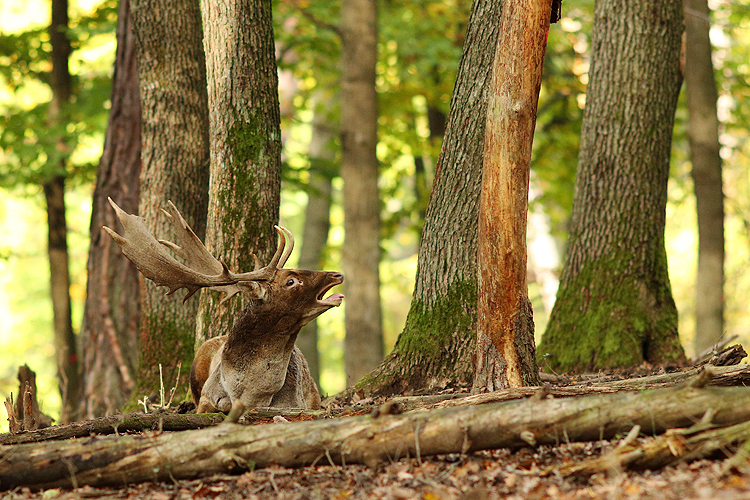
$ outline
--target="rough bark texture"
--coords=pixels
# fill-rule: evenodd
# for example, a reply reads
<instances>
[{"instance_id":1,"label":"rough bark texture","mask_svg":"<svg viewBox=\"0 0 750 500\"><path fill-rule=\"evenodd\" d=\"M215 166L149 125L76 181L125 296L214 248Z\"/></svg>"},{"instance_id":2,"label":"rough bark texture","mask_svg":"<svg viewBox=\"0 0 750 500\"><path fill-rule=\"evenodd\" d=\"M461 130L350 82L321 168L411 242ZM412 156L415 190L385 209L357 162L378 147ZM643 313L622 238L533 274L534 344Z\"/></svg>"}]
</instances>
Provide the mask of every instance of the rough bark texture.
<instances>
[{"instance_id":1,"label":"rough bark texture","mask_svg":"<svg viewBox=\"0 0 750 500\"><path fill-rule=\"evenodd\" d=\"M58 382L62 403L60 417L62 422L70 421L77 405L80 382L78 367L76 340L72 325L67 238L67 228L65 212L65 159L60 164L51 166L50 170L56 173L44 183L43 187L47 209L48 225L48 256L50 268L50 291L53 308L54 340L58 373ZM72 93L72 85L68 62L71 46L67 36L68 22L68 0L53 0L52 5L52 19L49 31L52 48L52 67L51 78L52 100L50 105L49 118L52 123L58 123L64 119L63 115ZM60 147L65 149L65 144L61 142Z\"/></svg>"},{"instance_id":2,"label":"rough bark texture","mask_svg":"<svg viewBox=\"0 0 750 500\"><path fill-rule=\"evenodd\" d=\"M543 358L542 365L558 370L588 370L635 365L645 361L658 364L684 361L684 356L677 332L677 314L669 282L664 239L665 213L673 119L681 81L679 63L682 27L682 8L678 0L661 0L657 2L616 0L596 3L592 44L592 55L568 248L556 302L538 352Z\"/></svg>"},{"instance_id":3,"label":"rough bark texture","mask_svg":"<svg viewBox=\"0 0 750 500\"><path fill-rule=\"evenodd\" d=\"M696 285L696 327L694 340L695 354L700 354L720 340L724 332L724 298L723 294L724 276L724 198L722 182L722 160L720 155L719 124L717 113L717 92L712 61L712 53L709 35L710 25L710 11L706 0L685 0L685 45L686 59L684 71L688 112L689 113L688 132L693 179L696 198L699 239L697 280Z\"/></svg>"},{"instance_id":4,"label":"rough bark texture","mask_svg":"<svg viewBox=\"0 0 750 500\"><path fill-rule=\"evenodd\" d=\"M331 176L334 153L330 146L335 130L325 117L326 113L316 111L312 124L312 135L308 152L310 162L308 192L308 201L301 249L298 266L302 269L322 269L324 251L327 243L330 225L331 191ZM297 339L297 344L307 361L313 379L320 385L319 355L317 345L317 318L302 328Z\"/></svg>"},{"instance_id":5,"label":"rough bark texture","mask_svg":"<svg viewBox=\"0 0 750 500\"><path fill-rule=\"evenodd\" d=\"M208 139L208 112L200 11L197 0L131 0L133 27L136 41L142 118L142 154L141 191L139 211L151 232L161 239L174 240L173 227L160 211L169 199L173 201L199 237L205 234L209 158ZM186 381L194 351L196 300L181 303L181 297L165 297L165 290L142 278L142 308L139 333L139 364L134 396L139 398L157 392L160 386L159 364L163 367L164 384L170 387L176 382L179 366L181 377L176 397L181 398L187 391Z\"/></svg>"},{"instance_id":6,"label":"rough bark texture","mask_svg":"<svg viewBox=\"0 0 750 500\"><path fill-rule=\"evenodd\" d=\"M237 273L255 269L254 253L266 264L276 248L277 238L273 225L279 220L281 152L281 143L277 71L275 57L270 0L231 0L224 3L202 2L202 6L211 130L210 145L211 181L209 191L206 247ZM239 295L219 306L220 297L217 293L205 291L201 293L196 345L211 337L228 333L246 303Z\"/></svg>"},{"instance_id":7,"label":"rough bark texture","mask_svg":"<svg viewBox=\"0 0 750 500\"><path fill-rule=\"evenodd\" d=\"M141 169L141 114L133 32L131 28L129 1L121 0L119 6L116 54L110 112L102 157L99 164L92 204L87 292L80 337L83 375L79 417L88 418L113 414L127 402L135 383L135 371L137 364L137 335L140 310L140 293L137 268L128 260L123 258L119 247L113 244L112 239L102 233L102 226L115 227L117 218L107 201L108 196L129 213L138 212L139 188L139 177Z\"/></svg>"},{"instance_id":8,"label":"rough bark texture","mask_svg":"<svg viewBox=\"0 0 750 500\"><path fill-rule=\"evenodd\" d=\"M474 390L519 387L539 384L535 353L533 313L528 296L526 235L531 152L551 6L548 0L504 1L489 93L480 202L478 240L478 343ZM483 336L491 340L495 350L489 349Z\"/></svg>"},{"instance_id":9,"label":"rough bark texture","mask_svg":"<svg viewBox=\"0 0 750 500\"><path fill-rule=\"evenodd\" d=\"M487 99L502 2L477 0L473 7L453 95L447 129L438 162L420 246L415 289L405 327L390 355L359 387L366 393L398 394L408 389L439 387L455 381L467 382L472 380L474 369L473 362L477 307L477 225L472 222L478 219Z\"/></svg>"},{"instance_id":10,"label":"rough bark texture","mask_svg":"<svg viewBox=\"0 0 750 500\"><path fill-rule=\"evenodd\" d=\"M639 424L644 434L659 434L673 428L691 426L710 410L714 425L729 425L750 420L750 389L745 387L720 388L687 386L639 393L609 394L579 398L534 400L442 409L376 417L366 416L278 425L244 426L229 424L183 433L162 433L139 436L105 437L75 441L17 445L0 448L0 487L8 489L24 485L37 489L64 486L101 485L200 477L217 473L236 472L273 465L292 467L331 461L337 463L363 463L374 466L408 456L415 457L506 447L511 448L558 444L564 441L586 441L609 439Z\"/></svg>"},{"instance_id":11,"label":"rough bark texture","mask_svg":"<svg viewBox=\"0 0 750 500\"><path fill-rule=\"evenodd\" d=\"M341 133L342 155L341 173L344 183L344 218L345 241L342 251L342 265L346 280L344 287L346 297L345 314L346 335L344 353L347 384L352 385L378 366L384 355L381 311L379 265L380 261L380 200L378 186L378 160L376 154L377 136L378 102L376 87L376 74L378 27L378 9L376 0L344 0L342 4L340 29L342 37Z\"/></svg>"}]
</instances>

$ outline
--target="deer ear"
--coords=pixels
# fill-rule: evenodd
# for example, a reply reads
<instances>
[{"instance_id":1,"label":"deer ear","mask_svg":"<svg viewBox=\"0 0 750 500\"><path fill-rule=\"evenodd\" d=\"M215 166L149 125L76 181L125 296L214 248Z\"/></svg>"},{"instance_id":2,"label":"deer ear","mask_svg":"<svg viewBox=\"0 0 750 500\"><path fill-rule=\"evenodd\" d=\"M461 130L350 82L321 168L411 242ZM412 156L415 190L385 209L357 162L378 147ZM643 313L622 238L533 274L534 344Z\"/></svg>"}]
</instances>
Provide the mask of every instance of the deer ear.
<instances>
[{"instance_id":1,"label":"deer ear","mask_svg":"<svg viewBox=\"0 0 750 500\"><path fill-rule=\"evenodd\" d=\"M259 282L255 281L239 281L237 284L245 295L253 299L265 300L267 293L266 287L262 286Z\"/></svg>"}]
</instances>

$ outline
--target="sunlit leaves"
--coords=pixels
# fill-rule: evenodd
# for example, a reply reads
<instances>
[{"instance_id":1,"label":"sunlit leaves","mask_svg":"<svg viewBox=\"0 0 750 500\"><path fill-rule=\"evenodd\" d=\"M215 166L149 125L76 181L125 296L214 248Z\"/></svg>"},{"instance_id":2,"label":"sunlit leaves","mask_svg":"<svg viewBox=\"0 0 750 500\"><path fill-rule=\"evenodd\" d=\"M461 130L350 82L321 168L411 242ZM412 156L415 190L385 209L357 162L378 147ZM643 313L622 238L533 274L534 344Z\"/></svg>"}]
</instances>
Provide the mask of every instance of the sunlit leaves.
<instances>
[{"instance_id":1,"label":"sunlit leaves","mask_svg":"<svg viewBox=\"0 0 750 500\"><path fill-rule=\"evenodd\" d=\"M75 180L91 181L100 151L108 113L105 104L111 92L110 72L114 49L114 27L116 23L116 0L105 0L94 12L72 15L68 32L74 50L70 57L73 91L70 102L65 104L57 121L53 123L49 117L49 104L51 97L49 83L51 46L46 28L34 28L14 34L0 34L0 84L5 85L0 97L0 185L7 186L29 183L38 184L55 175L65 175Z\"/></svg>"}]
</instances>

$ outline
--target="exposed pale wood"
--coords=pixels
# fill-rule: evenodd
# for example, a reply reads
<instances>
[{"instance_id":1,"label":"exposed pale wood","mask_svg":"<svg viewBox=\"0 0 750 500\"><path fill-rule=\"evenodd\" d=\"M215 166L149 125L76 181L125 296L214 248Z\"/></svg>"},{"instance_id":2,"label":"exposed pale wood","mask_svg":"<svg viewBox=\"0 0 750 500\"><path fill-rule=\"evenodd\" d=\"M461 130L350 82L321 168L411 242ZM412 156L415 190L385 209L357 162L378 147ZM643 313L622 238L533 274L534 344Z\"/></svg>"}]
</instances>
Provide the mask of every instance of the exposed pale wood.
<instances>
[{"instance_id":1,"label":"exposed pale wood","mask_svg":"<svg viewBox=\"0 0 750 500\"><path fill-rule=\"evenodd\" d=\"M477 360L474 382L474 390L488 390L539 384L534 345L534 326L531 306L528 298L526 236L531 151L551 8L549 0L506 0L503 5L488 102L478 234L478 328ZM485 337L489 337L496 349L492 349Z\"/></svg>"},{"instance_id":2,"label":"exposed pale wood","mask_svg":"<svg viewBox=\"0 0 750 500\"><path fill-rule=\"evenodd\" d=\"M613 394L564 399L545 399L423 411L377 418L366 416L278 425L244 426L229 424L183 433L155 433L136 437L126 436L0 447L0 486L7 489L26 484L35 488L77 485L103 485L197 477L221 472L238 471L275 464L292 467L325 462L376 464L409 456L420 456L505 447L514 448L571 441L608 439L639 424L645 434L660 434L668 429L693 426L711 408L713 424L726 426L750 420L750 388L740 387L725 388L688 386L644 392Z\"/></svg>"}]
</instances>

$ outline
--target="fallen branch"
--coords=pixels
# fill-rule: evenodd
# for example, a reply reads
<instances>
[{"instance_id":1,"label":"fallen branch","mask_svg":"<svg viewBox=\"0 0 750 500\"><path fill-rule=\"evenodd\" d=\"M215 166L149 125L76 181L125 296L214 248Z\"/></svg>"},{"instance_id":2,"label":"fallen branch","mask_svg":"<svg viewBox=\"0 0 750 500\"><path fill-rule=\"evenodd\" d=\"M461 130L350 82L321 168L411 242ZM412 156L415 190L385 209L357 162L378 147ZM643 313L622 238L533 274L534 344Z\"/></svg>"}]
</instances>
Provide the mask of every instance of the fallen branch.
<instances>
[{"instance_id":1,"label":"fallen branch","mask_svg":"<svg viewBox=\"0 0 750 500\"><path fill-rule=\"evenodd\" d=\"M705 425L700 424L693 428L668 430L665 434L641 444L630 444L617 448L602 456L582 463L555 469L555 471L565 476L587 477L599 472L618 471L626 468L635 470L650 469L658 469L682 461L694 460L711 456L719 452L729 457L739 444L750 440L750 422L743 422L738 424L725 427L706 429Z\"/></svg>"},{"instance_id":2,"label":"fallen branch","mask_svg":"<svg viewBox=\"0 0 750 500\"><path fill-rule=\"evenodd\" d=\"M702 387L709 377L705 374L692 385L640 393L622 393L563 399L538 399L414 412L398 415L348 417L339 419L256 426L228 424L182 433L153 433L141 436L112 436L72 441L19 445L0 448L0 489L27 486L38 489L52 487L119 485L136 482L199 477L218 473L242 471L274 464L293 467L326 462L343 464L364 463L372 466L401 458L507 447L514 448L571 441L608 439L639 424L646 434L660 434L671 428L690 427L712 408L714 425L729 425L750 420L750 387Z\"/></svg>"},{"instance_id":3,"label":"fallen branch","mask_svg":"<svg viewBox=\"0 0 750 500\"><path fill-rule=\"evenodd\" d=\"M178 414L156 413L150 414L137 413L125 415L117 415L36 430L19 434L0 434L0 445L10 445L84 437L95 435L103 435L134 432L142 432L152 430L177 431L202 428L218 424L223 421L225 415L219 414Z\"/></svg>"},{"instance_id":4,"label":"fallen branch","mask_svg":"<svg viewBox=\"0 0 750 500\"><path fill-rule=\"evenodd\" d=\"M601 394L610 394L619 392L651 390L671 387L694 378L707 371L710 375L709 386L743 386L750 385L750 365L739 365L737 366L715 366L694 368L685 371L603 383L596 385L586 385L580 384L563 387L546 386L540 387L527 387L506 389L482 394L476 394L460 398L437 402L431 405L432 408L442 408L472 405L506 401L527 397L542 397L546 396L561 397L571 397Z\"/></svg>"}]
</instances>

